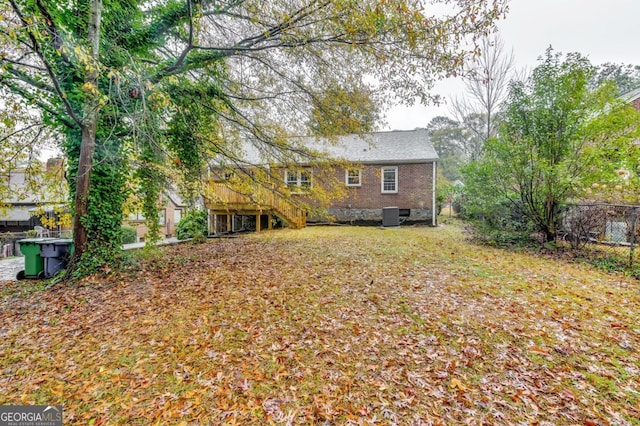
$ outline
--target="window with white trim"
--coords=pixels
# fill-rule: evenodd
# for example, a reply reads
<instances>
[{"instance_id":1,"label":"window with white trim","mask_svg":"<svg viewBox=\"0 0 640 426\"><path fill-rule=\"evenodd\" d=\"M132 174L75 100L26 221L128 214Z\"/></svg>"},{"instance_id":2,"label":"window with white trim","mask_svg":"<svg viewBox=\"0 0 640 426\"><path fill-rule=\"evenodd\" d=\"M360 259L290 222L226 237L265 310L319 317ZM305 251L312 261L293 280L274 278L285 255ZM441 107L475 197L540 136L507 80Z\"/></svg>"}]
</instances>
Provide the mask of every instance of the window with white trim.
<instances>
[{"instance_id":1,"label":"window with white trim","mask_svg":"<svg viewBox=\"0 0 640 426\"><path fill-rule=\"evenodd\" d=\"M397 165L392 167L382 167L381 174L381 193L398 193L398 169Z\"/></svg>"},{"instance_id":2,"label":"window with white trim","mask_svg":"<svg viewBox=\"0 0 640 426\"><path fill-rule=\"evenodd\" d=\"M296 186L297 186L299 181L298 178L298 173L294 171L290 171L288 170L286 171L285 172L285 184L291 189Z\"/></svg>"},{"instance_id":3,"label":"window with white trim","mask_svg":"<svg viewBox=\"0 0 640 426\"><path fill-rule=\"evenodd\" d=\"M345 180L346 186L361 186L361 169L349 169L345 170Z\"/></svg>"},{"instance_id":4,"label":"window with white trim","mask_svg":"<svg viewBox=\"0 0 640 426\"><path fill-rule=\"evenodd\" d=\"M291 170L285 170L285 183L290 190L294 191L299 190L297 191L303 190L312 186L312 180L310 171L303 170L299 171Z\"/></svg>"}]
</instances>

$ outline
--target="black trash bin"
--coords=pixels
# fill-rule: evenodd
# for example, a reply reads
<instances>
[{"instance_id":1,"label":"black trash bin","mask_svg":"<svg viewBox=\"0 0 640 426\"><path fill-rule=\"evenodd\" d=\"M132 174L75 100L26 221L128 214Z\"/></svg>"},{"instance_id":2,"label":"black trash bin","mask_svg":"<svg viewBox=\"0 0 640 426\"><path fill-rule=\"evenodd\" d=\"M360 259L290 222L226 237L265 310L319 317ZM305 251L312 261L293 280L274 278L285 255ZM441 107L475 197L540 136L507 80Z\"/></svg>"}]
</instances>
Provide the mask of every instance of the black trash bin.
<instances>
[{"instance_id":1,"label":"black trash bin","mask_svg":"<svg viewBox=\"0 0 640 426\"><path fill-rule=\"evenodd\" d=\"M72 244L72 240L68 239L53 239L51 240L39 242L40 246L40 255L44 260L44 276L47 278L53 277L62 270L66 268L67 264L73 249Z\"/></svg>"}]
</instances>

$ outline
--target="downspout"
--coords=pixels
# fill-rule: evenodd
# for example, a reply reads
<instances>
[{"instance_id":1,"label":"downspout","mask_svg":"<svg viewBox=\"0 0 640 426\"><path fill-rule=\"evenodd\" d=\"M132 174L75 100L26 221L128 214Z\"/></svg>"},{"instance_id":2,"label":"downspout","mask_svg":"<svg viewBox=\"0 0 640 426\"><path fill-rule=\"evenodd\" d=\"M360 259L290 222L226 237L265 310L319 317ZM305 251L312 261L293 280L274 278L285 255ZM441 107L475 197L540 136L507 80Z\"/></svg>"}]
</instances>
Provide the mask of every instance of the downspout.
<instances>
[{"instance_id":1,"label":"downspout","mask_svg":"<svg viewBox=\"0 0 640 426\"><path fill-rule=\"evenodd\" d=\"M436 176L437 162L434 160L432 163L432 226L437 227L437 217L436 196Z\"/></svg>"},{"instance_id":2,"label":"downspout","mask_svg":"<svg viewBox=\"0 0 640 426\"><path fill-rule=\"evenodd\" d=\"M207 208L207 235L208 237L212 235L211 228L211 210ZM211 168L209 164L207 164L207 185L209 186L211 182ZM207 200L205 199L207 198L203 197L203 201ZM215 233L215 227L214 229L214 235ZM205 203L204 202L206 208L206 201ZM214 219L214 223L215 225L215 221Z\"/></svg>"}]
</instances>

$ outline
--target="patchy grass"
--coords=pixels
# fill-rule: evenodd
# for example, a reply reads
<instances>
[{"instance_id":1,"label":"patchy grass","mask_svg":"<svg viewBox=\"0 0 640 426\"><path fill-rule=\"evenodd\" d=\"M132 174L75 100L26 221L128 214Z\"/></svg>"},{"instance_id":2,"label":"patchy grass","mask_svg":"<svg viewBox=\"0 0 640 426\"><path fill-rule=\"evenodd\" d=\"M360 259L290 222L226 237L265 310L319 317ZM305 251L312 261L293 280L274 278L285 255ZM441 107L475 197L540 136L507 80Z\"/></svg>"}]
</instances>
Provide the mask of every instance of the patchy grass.
<instances>
[{"instance_id":1,"label":"patchy grass","mask_svg":"<svg viewBox=\"0 0 640 426\"><path fill-rule=\"evenodd\" d=\"M411 227L396 229L324 227L279 231L161 249L160 256L141 260L138 272L87 279L82 287L21 291L14 285L3 286L0 310L0 404L64 404L65 424L193 424L461 424L637 424L640 413L640 296L637 281L619 275L607 274L590 267L465 243L460 227L452 221L441 228Z\"/></svg>"}]
</instances>

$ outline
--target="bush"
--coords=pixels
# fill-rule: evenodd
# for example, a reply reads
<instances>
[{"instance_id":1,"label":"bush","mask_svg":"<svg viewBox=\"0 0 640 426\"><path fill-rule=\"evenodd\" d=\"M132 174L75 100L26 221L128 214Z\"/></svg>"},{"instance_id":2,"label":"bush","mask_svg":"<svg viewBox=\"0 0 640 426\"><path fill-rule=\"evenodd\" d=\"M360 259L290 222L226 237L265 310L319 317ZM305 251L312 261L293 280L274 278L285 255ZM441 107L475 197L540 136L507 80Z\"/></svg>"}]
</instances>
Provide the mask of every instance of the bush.
<instances>
[{"instance_id":1,"label":"bush","mask_svg":"<svg viewBox=\"0 0 640 426\"><path fill-rule=\"evenodd\" d=\"M466 195L457 200L457 205L455 208L459 210L460 216L464 219L481 223L489 229L504 231L514 233L533 232L532 226L527 218L523 214L524 209L521 203L514 203L503 197L496 197L487 200Z\"/></svg>"},{"instance_id":2,"label":"bush","mask_svg":"<svg viewBox=\"0 0 640 426\"><path fill-rule=\"evenodd\" d=\"M505 248L510 248L536 246L540 245L531 236L531 232L497 229L479 221L473 221L473 227L472 238L477 243L490 246Z\"/></svg>"},{"instance_id":3,"label":"bush","mask_svg":"<svg viewBox=\"0 0 640 426\"><path fill-rule=\"evenodd\" d=\"M136 243L137 241L137 232L135 228L128 226L122 226L121 229L121 234L122 244L127 244Z\"/></svg>"},{"instance_id":4,"label":"bush","mask_svg":"<svg viewBox=\"0 0 640 426\"><path fill-rule=\"evenodd\" d=\"M462 204L460 198L456 198L452 203L452 208L454 213L459 215L462 211Z\"/></svg>"},{"instance_id":5,"label":"bush","mask_svg":"<svg viewBox=\"0 0 640 426\"><path fill-rule=\"evenodd\" d=\"M176 234L178 239L181 240L192 238L196 241L201 241L205 239L207 234L207 213L202 210L191 210L180 220L176 227Z\"/></svg>"}]
</instances>

